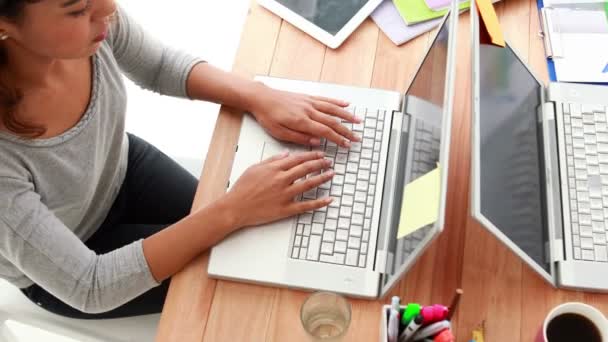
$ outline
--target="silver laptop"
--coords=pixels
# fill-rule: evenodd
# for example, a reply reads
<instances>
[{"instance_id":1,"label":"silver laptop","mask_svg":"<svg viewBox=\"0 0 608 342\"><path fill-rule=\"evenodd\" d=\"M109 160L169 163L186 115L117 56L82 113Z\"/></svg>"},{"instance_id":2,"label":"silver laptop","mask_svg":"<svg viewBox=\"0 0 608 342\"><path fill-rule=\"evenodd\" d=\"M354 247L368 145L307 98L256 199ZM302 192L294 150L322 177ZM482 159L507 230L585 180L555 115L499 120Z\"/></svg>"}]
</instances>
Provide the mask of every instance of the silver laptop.
<instances>
[{"instance_id":1,"label":"silver laptop","mask_svg":"<svg viewBox=\"0 0 608 342\"><path fill-rule=\"evenodd\" d=\"M356 297L375 298L385 294L403 275L432 240L442 231L445 205L455 65L457 15L453 21L448 13L419 68L414 80L406 94L382 90L265 77L257 78L275 88L343 99L352 104L349 110L364 118L363 124L346 124L362 137L362 141L347 149L325 141L320 148L333 163L333 169L336 173L332 181L302 195L305 200L330 195L335 199L328 207L270 224L246 229L233 234L212 249L208 272L213 277L305 289L334 291ZM400 239L397 235L405 185L437 167L438 161L442 167L440 211L436 222ZM243 121L230 180L232 185L247 167L287 149L294 151L305 151L304 147L283 144L270 136L247 114Z\"/></svg>"},{"instance_id":2,"label":"silver laptop","mask_svg":"<svg viewBox=\"0 0 608 342\"><path fill-rule=\"evenodd\" d=\"M608 104L608 87L593 85L554 83L545 88L510 46L503 48L479 44L479 18L473 14L473 71L472 204L473 216L484 226L501 240L545 279L556 286L599 291L608 290L608 257L606 244L608 231L608 127L606 111Z\"/></svg>"}]
</instances>

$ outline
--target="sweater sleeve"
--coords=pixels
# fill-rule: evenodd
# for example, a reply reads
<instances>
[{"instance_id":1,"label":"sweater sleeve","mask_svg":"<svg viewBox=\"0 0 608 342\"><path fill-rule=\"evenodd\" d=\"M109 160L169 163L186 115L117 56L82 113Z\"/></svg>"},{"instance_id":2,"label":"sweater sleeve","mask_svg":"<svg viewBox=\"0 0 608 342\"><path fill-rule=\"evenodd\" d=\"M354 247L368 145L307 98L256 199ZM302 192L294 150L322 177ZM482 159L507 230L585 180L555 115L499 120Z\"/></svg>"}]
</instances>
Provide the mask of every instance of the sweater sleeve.
<instances>
[{"instance_id":1,"label":"sweater sleeve","mask_svg":"<svg viewBox=\"0 0 608 342\"><path fill-rule=\"evenodd\" d=\"M183 52L166 46L149 34L132 18L127 14L123 8L118 7L116 21L111 25L108 40L112 48L114 56L123 72L133 81L141 87L165 95L187 98L187 79L192 68L197 64L204 61Z\"/></svg>"},{"instance_id":2,"label":"sweater sleeve","mask_svg":"<svg viewBox=\"0 0 608 342\"><path fill-rule=\"evenodd\" d=\"M3 194L0 204L0 254L38 285L67 304L86 313L97 313L109 311L127 302L159 284L153 277L143 253L142 239L100 256L91 250L42 203L32 184L22 180L7 178L0 178L0 188Z\"/></svg>"}]
</instances>

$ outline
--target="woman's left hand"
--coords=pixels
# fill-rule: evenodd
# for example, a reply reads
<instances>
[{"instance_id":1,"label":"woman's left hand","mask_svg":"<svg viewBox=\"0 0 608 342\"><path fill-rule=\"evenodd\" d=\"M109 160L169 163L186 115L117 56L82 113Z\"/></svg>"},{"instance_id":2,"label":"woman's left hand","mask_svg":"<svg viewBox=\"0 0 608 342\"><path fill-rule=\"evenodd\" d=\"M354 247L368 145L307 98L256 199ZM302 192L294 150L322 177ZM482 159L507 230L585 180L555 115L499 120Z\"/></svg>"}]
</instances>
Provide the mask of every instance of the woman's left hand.
<instances>
[{"instance_id":1,"label":"woman's left hand","mask_svg":"<svg viewBox=\"0 0 608 342\"><path fill-rule=\"evenodd\" d=\"M361 119L344 109L349 105L346 101L276 90L263 85L250 110L258 122L274 137L283 141L312 146L319 146L322 137L340 146L350 147L352 142L357 142L361 139L341 123L342 120L353 123L360 123Z\"/></svg>"}]
</instances>

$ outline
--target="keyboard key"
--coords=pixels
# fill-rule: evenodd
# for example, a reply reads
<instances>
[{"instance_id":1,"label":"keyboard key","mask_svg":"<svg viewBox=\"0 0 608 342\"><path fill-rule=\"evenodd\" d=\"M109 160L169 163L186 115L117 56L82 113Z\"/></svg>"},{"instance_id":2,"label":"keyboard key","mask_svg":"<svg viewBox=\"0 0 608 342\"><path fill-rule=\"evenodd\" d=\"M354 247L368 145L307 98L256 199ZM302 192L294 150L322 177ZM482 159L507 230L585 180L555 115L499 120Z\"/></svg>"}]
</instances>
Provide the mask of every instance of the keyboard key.
<instances>
[{"instance_id":1,"label":"keyboard key","mask_svg":"<svg viewBox=\"0 0 608 342\"><path fill-rule=\"evenodd\" d=\"M580 236L583 237L592 237L592 230L591 226L585 225L581 225L579 229L580 231Z\"/></svg>"},{"instance_id":2,"label":"keyboard key","mask_svg":"<svg viewBox=\"0 0 608 342\"><path fill-rule=\"evenodd\" d=\"M366 257L365 255L360 255L359 258L359 267L365 267Z\"/></svg>"},{"instance_id":3,"label":"keyboard key","mask_svg":"<svg viewBox=\"0 0 608 342\"><path fill-rule=\"evenodd\" d=\"M593 250L582 249L582 259L584 260L593 261L594 259L594 254Z\"/></svg>"},{"instance_id":4,"label":"keyboard key","mask_svg":"<svg viewBox=\"0 0 608 342\"><path fill-rule=\"evenodd\" d=\"M360 225L355 225L353 224L350 229L350 236L352 237L356 237L360 238L362 235L362 226Z\"/></svg>"},{"instance_id":5,"label":"keyboard key","mask_svg":"<svg viewBox=\"0 0 608 342\"><path fill-rule=\"evenodd\" d=\"M363 215L361 214L353 214L352 217L352 223L358 225L362 225L364 222Z\"/></svg>"},{"instance_id":6,"label":"keyboard key","mask_svg":"<svg viewBox=\"0 0 608 342\"><path fill-rule=\"evenodd\" d=\"M336 235L336 240L345 241L348 239L348 230L344 229L338 229Z\"/></svg>"},{"instance_id":7,"label":"keyboard key","mask_svg":"<svg viewBox=\"0 0 608 342\"><path fill-rule=\"evenodd\" d=\"M304 226L303 224L298 224L296 229L296 233L297 235L301 235L303 234Z\"/></svg>"},{"instance_id":8,"label":"keyboard key","mask_svg":"<svg viewBox=\"0 0 608 342\"><path fill-rule=\"evenodd\" d=\"M350 218L346 217L340 217L338 221L338 228L341 229L349 229L350 225Z\"/></svg>"},{"instance_id":9,"label":"keyboard key","mask_svg":"<svg viewBox=\"0 0 608 342\"><path fill-rule=\"evenodd\" d=\"M323 230L323 224L317 223L313 223L312 226L311 234L320 235L322 234Z\"/></svg>"},{"instance_id":10,"label":"keyboard key","mask_svg":"<svg viewBox=\"0 0 608 342\"><path fill-rule=\"evenodd\" d=\"M307 254L306 258L309 260L318 260L319 252L321 241L321 237L317 235L312 235L310 238Z\"/></svg>"},{"instance_id":11,"label":"keyboard key","mask_svg":"<svg viewBox=\"0 0 608 342\"><path fill-rule=\"evenodd\" d=\"M332 185L330 192L331 195L334 196L341 196L342 192L342 186L336 185Z\"/></svg>"},{"instance_id":12,"label":"keyboard key","mask_svg":"<svg viewBox=\"0 0 608 342\"><path fill-rule=\"evenodd\" d=\"M373 205L374 197L372 195L368 195L367 197L367 201L366 203L368 207L371 207Z\"/></svg>"},{"instance_id":13,"label":"keyboard key","mask_svg":"<svg viewBox=\"0 0 608 342\"><path fill-rule=\"evenodd\" d=\"M578 247L574 247L574 258L580 260L581 258L581 249Z\"/></svg>"},{"instance_id":14,"label":"keyboard key","mask_svg":"<svg viewBox=\"0 0 608 342\"><path fill-rule=\"evenodd\" d=\"M317 198L325 198L330 196L330 190L328 189L321 189L321 188L317 190Z\"/></svg>"},{"instance_id":15,"label":"keyboard key","mask_svg":"<svg viewBox=\"0 0 608 342\"><path fill-rule=\"evenodd\" d=\"M359 237L350 236L348 240L348 246L349 248L353 248L358 250L360 247L360 243L361 241Z\"/></svg>"},{"instance_id":16,"label":"keyboard key","mask_svg":"<svg viewBox=\"0 0 608 342\"><path fill-rule=\"evenodd\" d=\"M608 257L607 253L606 246L603 246L595 245L594 251L595 256L595 260L604 262L608 261Z\"/></svg>"},{"instance_id":17,"label":"keyboard key","mask_svg":"<svg viewBox=\"0 0 608 342\"><path fill-rule=\"evenodd\" d=\"M352 195L344 195L342 198L342 204L346 206L352 206L354 202L353 203L354 199Z\"/></svg>"},{"instance_id":18,"label":"keyboard key","mask_svg":"<svg viewBox=\"0 0 608 342\"><path fill-rule=\"evenodd\" d=\"M375 130L377 123L377 122L375 118L369 117L365 119L365 127L374 128Z\"/></svg>"},{"instance_id":19,"label":"keyboard key","mask_svg":"<svg viewBox=\"0 0 608 342\"><path fill-rule=\"evenodd\" d=\"M301 244L302 236L298 235L296 235L294 242L294 246L299 247Z\"/></svg>"},{"instance_id":20,"label":"keyboard key","mask_svg":"<svg viewBox=\"0 0 608 342\"><path fill-rule=\"evenodd\" d=\"M352 208L348 206L342 206L340 209L340 216L345 217L350 217L352 214Z\"/></svg>"},{"instance_id":21,"label":"keyboard key","mask_svg":"<svg viewBox=\"0 0 608 342\"><path fill-rule=\"evenodd\" d=\"M367 193L362 191L356 191L355 194L355 201L360 202L365 202L367 197Z\"/></svg>"},{"instance_id":22,"label":"keyboard key","mask_svg":"<svg viewBox=\"0 0 608 342\"><path fill-rule=\"evenodd\" d=\"M358 164L354 162L349 162L346 167L346 171L348 172L355 173L358 171Z\"/></svg>"},{"instance_id":23,"label":"keyboard key","mask_svg":"<svg viewBox=\"0 0 608 342\"><path fill-rule=\"evenodd\" d=\"M323 242L321 246L321 253L324 254L333 254L333 242Z\"/></svg>"},{"instance_id":24,"label":"keyboard key","mask_svg":"<svg viewBox=\"0 0 608 342\"><path fill-rule=\"evenodd\" d=\"M347 245L346 241L337 241L335 242L334 251L337 252L342 253L346 253Z\"/></svg>"},{"instance_id":25,"label":"keyboard key","mask_svg":"<svg viewBox=\"0 0 608 342\"><path fill-rule=\"evenodd\" d=\"M372 139L363 139L362 146L364 148L373 149L374 145L374 140Z\"/></svg>"},{"instance_id":26,"label":"keyboard key","mask_svg":"<svg viewBox=\"0 0 608 342\"><path fill-rule=\"evenodd\" d=\"M341 197L337 196L330 196L332 197L332 201L329 205L329 208L339 209L341 202ZM321 209L323 209L322 207Z\"/></svg>"},{"instance_id":27,"label":"keyboard key","mask_svg":"<svg viewBox=\"0 0 608 342\"><path fill-rule=\"evenodd\" d=\"M327 219L327 220L325 223L325 230L336 230L337 228L337 220L333 219Z\"/></svg>"},{"instance_id":28,"label":"keyboard key","mask_svg":"<svg viewBox=\"0 0 608 342\"><path fill-rule=\"evenodd\" d=\"M372 217L372 209L371 207L367 207L366 209L365 218L369 218L368 219Z\"/></svg>"},{"instance_id":29,"label":"keyboard key","mask_svg":"<svg viewBox=\"0 0 608 342\"><path fill-rule=\"evenodd\" d=\"M343 164L334 164L334 168L333 168L337 175L340 175L345 173L346 171L346 166Z\"/></svg>"},{"instance_id":30,"label":"keyboard key","mask_svg":"<svg viewBox=\"0 0 608 342\"><path fill-rule=\"evenodd\" d=\"M371 231L367 230L364 230L363 233L362 237L362 241L369 241L369 232Z\"/></svg>"},{"instance_id":31,"label":"keyboard key","mask_svg":"<svg viewBox=\"0 0 608 342\"><path fill-rule=\"evenodd\" d=\"M335 163L338 164L346 164L347 162L347 154L343 153L338 153L336 156Z\"/></svg>"},{"instance_id":32,"label":"keyboard key","mask_svg":"<svg viewBox=\"0 0 608 342\"><path fill-rule=\"evenodd\" d=\"M357 179L364 180L369 180L370 176L370 174L369 170L359 170L359 171L357 175Z\"/></svg>"},{"instance_id":33,"label":"keyboard key","mask_svg":"<svg viewBox=\"0 0 608 342\"><path fill-rule=\"evenodd\" d=\"M584 249L592 249L593 247L593 239L589 237L590 238L584 237L582 237L580 238L581 242L581 247Z\"/></svg>"},{"instance_id":34,"label":"keyboard key","mask_svg":"<svg viewBox=\"0 0 608 342\"><path fill-rule=\"evenodd\" d=\"M368 250L368 244L367 242L363 242L361 246L361 249L360 250L362 254L367 254Z\"/></svg>"},{"instance_id":35,"label":"keyboard key","mask_svg":"<svg viewBox=\"0 0 608 342\"><path fill-rule=\"evenodd\" d=\"M372 153L373 153L371 149L366 148L362 150L361 154L361 158L367 159L371 159L372 157Z\"/></svg>"},{"instance_id":36,"label":"keyboard key","mask_svg":"<svg viewBox=\"0 0 608 342\"><path fill-rule=\"evenodd\" d=\"M345 254L337 253L334 254L335 262L339 264L344 264L345 262Z\"/></svg>"},{"instance_id":37,"label":"keyboard key","mask_svg":"<svg viewBox=\"0 0 608 342\"><path fill-rule=\"evenodd\" d=\"M338 218L339 210L336 208L329 208L327 213L327 217L332 219L336 219Z\"/></svg>"},{"instance_id":38,"label":"keyboard key","mask_svg":"<svg viewBox=\"0 0 608 342\"><path fill-rule=\"evenodd\" d=\"M356 186L356 190L363 191L367 191L368 189L368 182L363 180L358 180Z\"/></svg>"},{"instance_id":39,"label":"keyboard key","mask_svg":"<svg viewBox=\"0 0 608 342\"><path fill-rule=\"evenodd\" d=\"M312 222L312 214L310 213L303 213L302 215L301 213L298 219L298 223L309 224L313 223Z\"/></svg>"},{"instance_id":40,"label":"keyboard key","mask_svg":"<svg viewBox=\"0 0 608 342\"><path fill-rule=\"evenodd\" d=\"M340 174L336 174L333 178L332 180L333 184L339 185L343 185L345 180L345 178L344 176Z\"/></svg>"},{"instance_id":41,"label":"keyboard key","mask_svg":"<svg viewBox=\"0 0 608 342\"><path fill-rule=\"evenodd\" d=\"M365 219L364 222L364 226L363 224L364 229L368 229L367 230L371 228L371 219Z\"/></svg>"},{"instance_id":42,"label":"keyboard key","mask_svg":"<svg viewBox=\"0 0 608 342\"><path fill-rule=\"evenodd\" d=\"M345 194L350 195L354 195L355 191L355 186L352 184L345 184L343 189L344 193Z\"/></svg>"},{"instance_id":43,"label":"keyboard key","mask_svg":"<svg viewBox=\"0 0 608 342\"><path fill-rule=\"evenodd\" d=\"M299 260L300 259L306 259L307 255L307 248L300 248Z\"/></svg>"},{"instance_id":44,"label":"keyboard key","mask_svg":"<svg viewBox=\"0 0 608 342\"><path fill-rule=\"evenodd\" d=\"M362 146L361 142L352 142L351 145L351 149L349 150L356 152L360 152L362 148Z\"/></svg>"},{"instance_id":45,"label":"keyboard key","mask_svg":"<svg viewBox=\"0 0 608 342\"><path fill-rule=\"evenodd\" d=\"M347 249L346 258L346 264L352 266L356 266L358 262L358 251L356 250L351 249Z\"/></svg>"},{"instance_id":46,"label":"keyboard key","mask_svg":"<svg viewBox=\"0 0 608 342\"><path fill-rule=\"evenodd\" d=\"M364 214L365 210L365 205L362 203L357 202L356 204L355 202L353 209L353 213L355 213Z\"/></svg>"},{"instance_id":47,"label":"keyboard key","mask_svg":"<svg viewBox=\"0 0 608 342\"><path fill-rule=\"evenodd\" d=\"M345 179L345 183L350 184L355 184L357 180L357 177L355 173L346 173Z\"/></svg>"},{"instance_id":48,"label":"keyboard key","mask_svg":"<svg viewBox=\"0 0 608 342\"><path fill-rule=\"evenodd\" d=\"M301 249L297 248L293 248L292 253L292 258L297 259L299 255L299 250Z\"/></svg>"},{"instance_id":49,"label":"keyboard key","mask_svg":"<svg viewBox=\"0 0 608 342\"><path fill-rule=\"evenodd\" d=\"M351 162L358 162L360 158L360 154L356 152L351 151L348 156L348 161Z\"/></svg>"}]
</instances>

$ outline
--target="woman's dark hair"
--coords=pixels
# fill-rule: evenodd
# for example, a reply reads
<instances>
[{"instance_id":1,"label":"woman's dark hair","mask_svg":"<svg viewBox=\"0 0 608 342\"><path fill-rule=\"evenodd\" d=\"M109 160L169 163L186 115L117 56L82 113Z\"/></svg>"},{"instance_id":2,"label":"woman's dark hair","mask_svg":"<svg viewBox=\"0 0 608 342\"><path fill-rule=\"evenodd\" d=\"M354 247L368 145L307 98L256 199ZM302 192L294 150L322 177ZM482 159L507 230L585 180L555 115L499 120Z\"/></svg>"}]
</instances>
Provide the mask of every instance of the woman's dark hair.
<instances>
[{"instance_id":1,"label":"woman's dark hair","mask_svg":"<svg viewBox=\"0 0 608 342\"><path fill-rule=\"evenodd\" d=\"M7 129L17 134L33 138L40 136L46 132L46 128L43 126L36 125L20 120L16 116L17 106L24 96L20 89L12 87L4 82L0 76L0 118ZM24 8L27 3L33 3L41 0L0 0L0 18L14 22L18 22L22 14ZM7 63L7 53L0 42L0 68L4 67Z\"/></svg>"}]
</instances>

